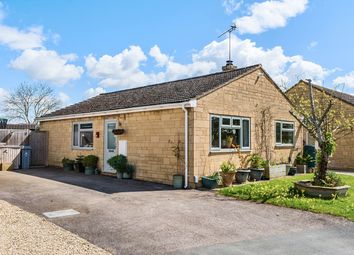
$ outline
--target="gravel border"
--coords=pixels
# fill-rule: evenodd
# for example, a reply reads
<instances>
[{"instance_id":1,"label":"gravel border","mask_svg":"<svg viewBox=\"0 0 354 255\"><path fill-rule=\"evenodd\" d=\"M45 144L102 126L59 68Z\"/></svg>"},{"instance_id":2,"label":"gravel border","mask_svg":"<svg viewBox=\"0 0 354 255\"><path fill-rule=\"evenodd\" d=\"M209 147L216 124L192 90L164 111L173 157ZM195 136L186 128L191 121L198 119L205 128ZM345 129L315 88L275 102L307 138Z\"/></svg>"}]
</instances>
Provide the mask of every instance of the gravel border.
<instances>
[{"instance_id":1,"label":"gravel border","mask_svg":"<svg viewBox=\"0 0 354 255\"><path fill-rule=\"evenodd\" d=\"M96 246L82 238L34 214L25 211L2 200L0 200L0 255L7 255L13 254L20 255L25 255L34 254L38 255L43 254L71 254L75 255L88 254L106 255L110 253Z\"/></svg>"}]
</instances>

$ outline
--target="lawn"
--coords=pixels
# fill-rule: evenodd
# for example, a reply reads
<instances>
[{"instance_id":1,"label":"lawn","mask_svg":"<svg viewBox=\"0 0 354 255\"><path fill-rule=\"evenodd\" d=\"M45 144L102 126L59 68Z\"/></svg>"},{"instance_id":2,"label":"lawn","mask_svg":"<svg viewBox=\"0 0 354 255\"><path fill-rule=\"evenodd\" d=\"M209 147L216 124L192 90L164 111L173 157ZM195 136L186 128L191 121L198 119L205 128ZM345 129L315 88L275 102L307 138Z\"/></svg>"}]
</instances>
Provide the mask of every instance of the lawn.
<instances>
[{"instance_id":1,"label":"lawn","mask_svg":"<svg viewBox=\"0 0 354 255\"><path fill-rule=\"evenodd\" d=\"M293 181L308 179L313 177L312 173L307 175L280 178L269 181L245 184L221 189L219 193L226 196L230 196L239 199L248 200L280 206L299 209L312 212L329 214L338 216L342 216L354 222L354 176L340 175L344 183L351 186L346 197L328 200L324 200L319 198L308 198L301 195L296 195L293 191Z\"/></svg>"}]
</instances>

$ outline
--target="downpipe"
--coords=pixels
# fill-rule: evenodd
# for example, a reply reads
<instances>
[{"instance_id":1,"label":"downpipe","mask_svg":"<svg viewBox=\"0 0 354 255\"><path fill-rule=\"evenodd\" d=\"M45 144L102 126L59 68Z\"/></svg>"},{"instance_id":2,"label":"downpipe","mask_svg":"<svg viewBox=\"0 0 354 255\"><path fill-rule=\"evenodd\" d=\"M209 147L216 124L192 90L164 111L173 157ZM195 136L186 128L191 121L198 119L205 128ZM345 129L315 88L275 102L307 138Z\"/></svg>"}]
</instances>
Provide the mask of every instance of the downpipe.
<instances>
[{"instance_id":1,"label":"downpipe","mask_svg":"<svg viewBox=\"0 0 354 255\"><path fill-rule=\"evenodd\" d=\"M184 134L185 132L184 141L185 147L184 145L185 152L184 150L185 159L185 163L184 184L184 188L187 189L188 187L188 111L186 108L186 104L183 104L182 107L183 110L185 115L185 127Z\"/></svg>"}]
</instances>

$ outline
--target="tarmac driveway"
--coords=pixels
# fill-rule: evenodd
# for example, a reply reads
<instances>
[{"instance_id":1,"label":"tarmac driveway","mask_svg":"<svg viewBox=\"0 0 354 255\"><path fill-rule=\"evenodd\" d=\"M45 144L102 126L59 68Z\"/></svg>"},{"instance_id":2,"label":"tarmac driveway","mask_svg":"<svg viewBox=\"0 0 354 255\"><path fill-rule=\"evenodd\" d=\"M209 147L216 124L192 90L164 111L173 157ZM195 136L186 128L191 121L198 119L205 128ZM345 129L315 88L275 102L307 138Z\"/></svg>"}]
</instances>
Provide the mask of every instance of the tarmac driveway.
<instances>
[{"instance_id":1,"label":"tarmac driveway","mask_svg":"<svg viewBox=\"0 0 354 255\"><path fill-rule=\"evenodd\" d=\"M173 190L168 186L131 180L120 180L103 176L86 176L72 172L64 172L59 169L32 169L26 171L0 172L0 198L28 211L40 215L44 212L67 209L74 209L80 212L79 215L50 219L54 223L115 254L289 254L354 254L354 223L343 219L285 208L236 200L219 196L207 191L189 190Z\"/></svg>"}]
</instances>

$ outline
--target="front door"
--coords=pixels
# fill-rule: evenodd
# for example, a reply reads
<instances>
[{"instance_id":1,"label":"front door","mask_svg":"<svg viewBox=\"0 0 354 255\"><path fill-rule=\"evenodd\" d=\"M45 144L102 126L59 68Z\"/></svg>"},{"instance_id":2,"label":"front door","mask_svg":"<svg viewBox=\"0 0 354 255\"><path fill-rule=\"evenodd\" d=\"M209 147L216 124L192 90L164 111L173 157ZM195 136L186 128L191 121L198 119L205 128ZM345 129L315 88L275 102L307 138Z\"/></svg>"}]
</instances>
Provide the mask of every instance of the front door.
<instances>
[{"instance_id":1,"label":"front door","mask_svg":"<svg viewBox=\"0 0 354 255\"><path fill-rule=\"evenodd\" d=\"M115 120L106 120L105 123L104 145L104 167L103 171L109 173L115 173L116 171L109 165L107 161L112 157L116 155L117 155L116 137L112 132L112 130L117 128L117 121Z\"/></svg>"}]
</instances>

